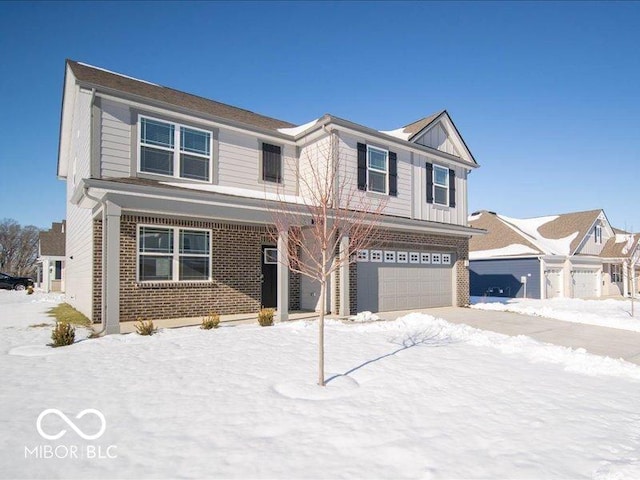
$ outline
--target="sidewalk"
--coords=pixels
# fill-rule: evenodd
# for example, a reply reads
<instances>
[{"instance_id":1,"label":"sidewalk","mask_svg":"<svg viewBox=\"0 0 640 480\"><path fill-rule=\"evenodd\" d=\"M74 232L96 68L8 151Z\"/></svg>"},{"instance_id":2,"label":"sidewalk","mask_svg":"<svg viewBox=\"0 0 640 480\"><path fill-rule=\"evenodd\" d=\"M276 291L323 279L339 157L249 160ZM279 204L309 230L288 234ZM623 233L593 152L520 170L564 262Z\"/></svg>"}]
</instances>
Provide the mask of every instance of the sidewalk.
<instances>
[{"instance_id":1,"label":"sidewalk","mask_svg":"<svg viewBox=\"0 0 640 480\"><path fill-rule=\"evenodd\" d=\"M525 335L540 341L573 348L583 348L593 354L615 358L621 358L632 363L640 365L640 333L631 331L562 321L540 317L530 316L514 313L477 310L468 308L450 307L443 307L424 310L423 313L442 318L452 323L465 324L481 329L492 331L512 336ZM382 319L392 319L410 312L387 312L378 314Z\"/></svg>"}]
</instances>

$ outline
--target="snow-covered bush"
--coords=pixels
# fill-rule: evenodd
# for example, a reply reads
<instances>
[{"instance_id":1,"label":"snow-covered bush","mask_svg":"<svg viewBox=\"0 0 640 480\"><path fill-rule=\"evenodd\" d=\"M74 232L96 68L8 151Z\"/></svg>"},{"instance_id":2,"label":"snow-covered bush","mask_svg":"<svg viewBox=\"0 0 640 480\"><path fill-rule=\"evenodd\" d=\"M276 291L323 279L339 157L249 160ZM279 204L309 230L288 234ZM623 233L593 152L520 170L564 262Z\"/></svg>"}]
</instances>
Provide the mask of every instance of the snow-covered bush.
<instances>
[{"instance_id":1,"label":"snow-covered bush","mask_svg":"<svg viewBox=\"0 0 640 480\"><path fill-rule=\"evenodd\" d=\"M54 348L73 344L75 339L75 328L68 323L64 322L56 322L56 325L53 330L51 335L52 341L50 345Z\"/></svg>"},{"instance_id":2,"label":"snow-covered bush","mask_svg":"<svg viewBox=\"0 0 640 480\"><path fill-rule=\"evenodd\" d=\"M214 329L219 327L220 322L220 318L218 314L213 312L210 313L210 314L202 319L201 329L206 329L208 330L213 328Z\"/></svg>"},{"instance_id":3,"label":"snow-covered bush","mask_svg":"<svg viewBox=\"0 0 640 480\"><path fill-rule=\"evenodd\" d=\"M144 320L143 318L139 318L135 327L139 335L144 335L146 336L154 334L156 330L152 320Z\"/></svg>"},{"instance_id":4,"label":"snow-covered bush","mask_svg":"<svg viewBox=\"0 0 640 480\"><path fill-rule=\"evenodd\" d=\"M258 314L258 321L261 326L271 326L273 325L275 309L271 308L262 308Z\"/></svg>"}]
</instances>

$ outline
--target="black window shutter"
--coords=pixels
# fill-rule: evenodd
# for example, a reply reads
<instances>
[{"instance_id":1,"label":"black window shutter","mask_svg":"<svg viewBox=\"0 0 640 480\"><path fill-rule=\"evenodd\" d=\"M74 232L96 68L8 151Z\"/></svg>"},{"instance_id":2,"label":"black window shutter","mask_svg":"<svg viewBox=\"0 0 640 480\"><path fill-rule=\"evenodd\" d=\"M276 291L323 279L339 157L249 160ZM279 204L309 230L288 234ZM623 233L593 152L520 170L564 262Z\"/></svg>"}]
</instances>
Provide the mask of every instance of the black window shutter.
<instances>
[{"instance_id":1,"label":"black window shutter","mask_svg":"<svg viewBox=\"0 0 640 480\"><path fill-rule=\"evenodd\" d=\"M367 188L366 182L367 174L367 151L366 144L359 143L357 144L358 156L358 190L366 190Z\"/></svg>"},{"instance_id":2,"label":"black window shutter","mask_svg":"<svg viewBox=\"0 0 640 480\"><path fill-rule=\"evenodd\" d=\"M397 156L395 152L389 152L389 196L398 196L397 187Z\"/></svg>"},{"instance_id":3,"label":"black window shutter","mask_svg":"<svg viewBox=\"0 0 640 480\"><path fill-rule=\"evenodd\" d=\"M426 199L427 203L433 203L433 164L426 162Z\"/></svg>"},{"instance_id":4,"label":"black window shutter","mask_svg":"<svg viewBox=\"0 0 640 480\"><path fill-rule=\"evenodd\" d=\"M263 180L265 181L281 183L282 178L282 166L281 147L279 146L264 143L262 144L263 156Z\"/></svg>"},{"instance_id":5,"label":"black window shutter","mask_svg":"<svg viewBox=\"0 0 640 480\"><path fill-rule=\"evenodd\" d=\"M449 169L449 206L451 207L455 207L456 205L455 198L456 200L455 181L455 172L453 169Z\"/></svg>"}]
</instances>

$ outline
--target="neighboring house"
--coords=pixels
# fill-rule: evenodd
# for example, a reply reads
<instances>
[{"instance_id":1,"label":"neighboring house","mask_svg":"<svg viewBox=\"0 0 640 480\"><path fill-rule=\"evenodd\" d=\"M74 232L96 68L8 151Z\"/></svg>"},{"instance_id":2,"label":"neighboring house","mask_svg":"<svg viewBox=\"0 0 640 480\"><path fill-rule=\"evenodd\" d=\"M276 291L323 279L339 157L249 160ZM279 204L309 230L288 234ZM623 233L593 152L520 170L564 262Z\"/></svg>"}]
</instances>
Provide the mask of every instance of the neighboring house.
<instances>
[{"instance_id":1,"label":"neighboring house","mask_svg":"<svg viewBox=\"0 0 640 480\"><path fill-rule=\"evenodd\" d=\"M277 307L281 319L286 319L289 310L318 309L319 284L290 272L278 259L287 254L287 232L280 232L277 244L268 234L277 192L294 203L300 194L299 176L309 162L327 162L315 153L330 141L338 141L345 162L345 178L350 178L358 194L388 199L379 245L359 254L360 262L342 268L332 277L328 306L331 312L343 316L366 310L375 311L468 304L468 238L481 232L467 226L467 176L477 165L446 110L390 132L382 132L329 115L300 126L77 62L66 61L57 176L67 181L67 301L95 321L104 320L107 332L117 332L121 321L202 316L213 311L222 314L257 312L262 306Z\"/></svg>"},{"instance_id":2,"label":"neighboring house","mask_svg":"<svg viewBox=\"0 0 640 480\"><path fill-rule=\"evenodd\" d=\"M38 257L37 261L38 269L38 282L40 287L46 292L65 292L65 235L66 223L64 220L60 223L54 222L50 230L40 232L39 236Z\"/></svg>"},{"instance_id":3,"label":"neighboring house","mask_svg":"<svg viewBox=\"0 0 640 480\"><path fill-rule=\"evenodd\" d=\"M628 296L632 288L628 265L638 246L638 239L632 235L612 228L603 210L594 210L526 219L515 219L487 211L477 212L468 217L470 226L487 230L487 235L472 238L470 242L470 273L471 295L540 298L566 297L585 298L618 295Z\"/></svg>"}]
</instances>

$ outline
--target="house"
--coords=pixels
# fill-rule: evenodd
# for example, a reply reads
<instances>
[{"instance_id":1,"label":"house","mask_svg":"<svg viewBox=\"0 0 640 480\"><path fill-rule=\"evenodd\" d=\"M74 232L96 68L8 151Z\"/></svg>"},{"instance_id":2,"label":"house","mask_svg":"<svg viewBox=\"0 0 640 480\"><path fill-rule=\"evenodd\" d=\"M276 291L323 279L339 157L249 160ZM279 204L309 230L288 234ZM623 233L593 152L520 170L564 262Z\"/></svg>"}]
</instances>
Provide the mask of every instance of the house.
<instances>
[{"instance_id":1,"label":"house","mask_svg":"<svg viewBox=\"0 0 640 480\"><path fill-rule=\"evenodd\" d=\"M65 239L66 221L54 222L48 231L40 231L39 236L37 266L38 285L46 292L65 292Z\"/></svg>"},{"instance_id":2,"label":"house","mask_svg":"<svg viewBox=\"0 0 640 480\"><path fill-rule=\"evenodd\" d=\"M616 295L627 296L632 289L628 266L639 248L637 236L612 228L603 210L592 210L525 219L512 218L489 211L476 212L469 217L469 225L486 230L486 235L472 238L470 242L470 275L471 295L537 298L571 297L586 298Z\"/></svg>"},{"instance_id":3,"label":"house","mask_svg":"<svg viewBox=\"0 0 640 480\"><path fill-rule=\"evenodd\" d=\"M102 321L107 333L118 332L120 323L142 317L154 319L197 317L212 311L222 314L257 312L261 307L276 307L282 321L290 310L317 310L319 285L288 270L286 263L288 231L279 231L277 243L268 234L273 222L274 194L294 200L300 193L301 159L321 163L323 158L312 158L317 147L331 140L338 143L346 161L344 178L358 179L358 195L380 196L388 200L380 226L380 244L369 252L359 252L359 262L341 268L331 279L328 309L341 317L365 310L375 311L468 304L468 243L471 236L482 232L467 225L467 177L478 166L446 110L385 133L329 114L301 126L68 59L65 67L57 173L67 184L66 289L68 302L97 323Z\"/></svg>"}]
</instances>

